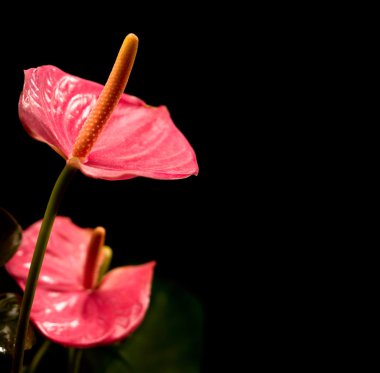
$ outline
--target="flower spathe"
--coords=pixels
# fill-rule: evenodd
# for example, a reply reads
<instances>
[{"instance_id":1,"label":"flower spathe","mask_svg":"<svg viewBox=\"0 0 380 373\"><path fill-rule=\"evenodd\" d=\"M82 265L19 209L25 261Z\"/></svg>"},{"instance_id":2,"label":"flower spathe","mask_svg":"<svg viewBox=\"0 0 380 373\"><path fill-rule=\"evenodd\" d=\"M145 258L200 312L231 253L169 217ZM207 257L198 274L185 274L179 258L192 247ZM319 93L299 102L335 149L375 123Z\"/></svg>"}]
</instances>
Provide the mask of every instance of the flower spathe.
<instances>
[{"instance_id":1,"label":"flower spathe","mask_svg":"<svg viewBox=\"0 0 380 373\"><path fill-rule=\"evenodd\" d=\"M42 334L51 340L66 346L82 348L110 344L122 340L135 330L143 320L149 305L154 262L147 263L142 265L119 267L105 274L100 283L88 289L84 284L86 260L93 230L78 227L68 218L58 216L55 221L42 267L31 313L31 319ZM22 242L16 254L6 265L7 270L23 289L24 289L41 221L32 225L24 231Z\"/></svg>"},{"instance_id":2,"label":"flower spathe","mask_svg":"<svg viewBox=\"0 0 380 373\"><path fill-rule=\"evenodd\" d=\"M78 166L84 174L90 177L111 180L123 180L139 176L158 179L178 179L198 174L198 167L194 151L184 136L174 124L166 107L150 107L137 97L123 94L111 116L88 155ZM26 70L23 90L19 102L19 117L24 127L32 137L49 145L65 158L71 159L74 144L82 127L89 115L103 89L102 85L68 74L53 66L48 65Z\"/></svg>"}]
</instances>

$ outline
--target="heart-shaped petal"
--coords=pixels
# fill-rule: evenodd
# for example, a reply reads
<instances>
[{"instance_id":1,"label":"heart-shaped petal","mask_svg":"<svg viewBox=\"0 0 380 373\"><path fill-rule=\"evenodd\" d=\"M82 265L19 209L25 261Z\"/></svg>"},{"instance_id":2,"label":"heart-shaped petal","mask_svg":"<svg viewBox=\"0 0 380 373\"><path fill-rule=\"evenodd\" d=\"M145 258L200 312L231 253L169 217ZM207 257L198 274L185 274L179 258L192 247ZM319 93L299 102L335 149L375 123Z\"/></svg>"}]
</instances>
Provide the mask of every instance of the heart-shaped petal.
<instances>
[{"instance_id":1,"label":"heart-shaped petal","mask_svg":"<svg viewBox=\"0 0 380 373\"><path fill-rule=\"evenodd\" d=\"M129 266L117 268L106 274L99 285L92 289L86 289L83 285L84 269L88 246L91 236L91 230L78 227L65 217L57 217L54 224L42 267L31 314L31 319L39 330L48 338L58 343L68 346L81 348L93 346L110 344L125 338L136 329L143 319L148 308L153 274L154 262L136 266ZM37 222L24 231L23 240L17 253L5 266L8 271L24 290L30 264L41 222Z\"/></svg>"},{"instance_id":2,"label":"heart-shaped petal","mask_svg":"<svg viewBox=\"0 0 380 373\"><path fill-rule=\"evenodd\" d=\"M140 176L158 179L175 179L184 178L199 173L195 154L190 144L174 124L166 107L150 107L141 100L133 96L123 94L111 117L87 158L80 166L83 173L91 177L112 180L121 180ZM26 70L24 88L19 101L19 116L27 132L34 138L48 144L67 159L71 154L73 146L80 130L104 87L99 84L70 75L53 66L42 66L42 67Z\"/></svg>"}]
</instances>

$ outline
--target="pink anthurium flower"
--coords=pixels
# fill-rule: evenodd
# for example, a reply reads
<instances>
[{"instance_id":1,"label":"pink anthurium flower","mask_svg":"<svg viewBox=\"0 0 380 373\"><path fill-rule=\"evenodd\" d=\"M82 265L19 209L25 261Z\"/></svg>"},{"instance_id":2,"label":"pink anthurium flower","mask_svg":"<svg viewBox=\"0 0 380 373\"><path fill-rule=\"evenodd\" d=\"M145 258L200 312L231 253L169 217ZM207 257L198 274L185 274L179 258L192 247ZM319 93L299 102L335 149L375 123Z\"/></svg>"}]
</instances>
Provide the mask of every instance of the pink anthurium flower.
<instances>
[{"instance_id":1,"label":"pink anthurium flower","mask_svg":"<svg viewBox=\"0 0 380 373\"><path fill-rule=\"evenodd\" d=\"M137 49L137 37L131 34L126 37L105 88L99 84L68 74L53 66L44 66L26 70L24 86L19 102L19 117L25 128L32 137L49 145L67 160L74 159L77 167L87 176L110 180L128 179L139 176L158 179L175 179L184 178L199 173L195 154L190 144L174 124L166 107L150 107L138 98L123 93L131 70Z\"/></svg>"},{"instance_id":2,"label":"pink anthurium flower","mask_svg":"<svg viewBox=\"0 0 380 373\"><path fill-rule=\"evenodd\" d=\"M67 217L56 217L42 267L31 313L31 319L39 330L49 339L65 346L82 348L113 343L122 340L135 330L142 321L149 305L154 262L141 265L116 268L102 276L102 267L104 263L104 229L100 227L93 230L78 227ZM39 220L24 231L22 242L16 254L6 265L6 269L16 280L20 286L24 289L38 234L41 224Z\"/></svg>"}]
</instances>

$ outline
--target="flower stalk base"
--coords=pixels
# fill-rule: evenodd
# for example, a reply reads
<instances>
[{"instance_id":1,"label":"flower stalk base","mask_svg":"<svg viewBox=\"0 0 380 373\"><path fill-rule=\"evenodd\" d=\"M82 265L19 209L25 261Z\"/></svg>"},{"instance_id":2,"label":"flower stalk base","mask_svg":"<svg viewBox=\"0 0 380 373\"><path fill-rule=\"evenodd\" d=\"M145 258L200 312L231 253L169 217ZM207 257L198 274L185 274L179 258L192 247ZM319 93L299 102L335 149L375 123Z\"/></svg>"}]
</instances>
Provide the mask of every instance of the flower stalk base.
<instances>
[{"instance_id":1,"label":"flower stalk base","mask_svg":"<svg viewBox=\"0 0 380 373\"><path fill-rule=\"evenodd\" d=\"M48 203L36 245L28 276L20 312L16 335L14 355L12 369L12 373L22 373L24 352L25 339L29 323L29 319L38 280L43 260L47 245L53 225L56 216L65 191L77 169L69 163L67 163L60 175L54 187Z\"/></svg>"}]
</instances>

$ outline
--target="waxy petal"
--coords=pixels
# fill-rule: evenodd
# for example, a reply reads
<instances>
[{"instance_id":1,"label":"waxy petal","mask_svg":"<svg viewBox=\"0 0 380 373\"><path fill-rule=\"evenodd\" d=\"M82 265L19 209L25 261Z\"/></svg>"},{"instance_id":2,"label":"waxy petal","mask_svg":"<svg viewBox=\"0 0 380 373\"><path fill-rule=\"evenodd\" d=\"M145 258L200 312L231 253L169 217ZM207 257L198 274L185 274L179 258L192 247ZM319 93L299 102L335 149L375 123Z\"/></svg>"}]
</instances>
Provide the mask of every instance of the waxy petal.
<instances>
[{"instance_id":1,"label":"waxy petal","mask_svg":"<svg viewBox=\"0 0 380 373\"><path fill-rule=\"evenodd\" d=\"M91 289L67 292L56 292L51 289L38 286L32 310L31 318L40 332L50 339L62 345L79 348L110 344L122 340L134 331L142 322L149 305L154 263L148 263L140 266L130 266L118 268L105 275L101 284L97 289Z\"/></svg>"},{"instance_id":2,"label":"waxy petal","mask_svg":"<svg viewBox=\"0 0 380 373\"><path fill-rule=\"evenodd\" d=\"M91 236L91 229L83 229L75 225L69 218L58 216L55 220L51 236L46 251L38 282L38 286L53 289L57 291L76 291L83 289L83 273L85 262L87 249ZM18 250L13 258L7 263L6 268L9 273L15 278L22 288L24 288L42 221L38 221L32 225L23 232L23 238Z\"/></svg>"},{"instance_id":3,"label":"waxy petal","mask_svg":"<svg viewBox=\"0 0 380 373\"><path fill-rule=\"evenodd\" d=\"M123 94L108 123L86 159L81 165L82 172L91 177L112 180L121 180L140 176L158 179L178 179L198 174L198 167L195 154L190 144L174 124L166 107L150 107L141 100L133 96ZM38 68L26 70L24 88L19 101L19 116L25 128L32 137L48 144L67 159L71 156L72 148L80 129L94 106L103 86L99 84L70 75L53 66L43 66Z\"/></svg>"},{"instance_id":4,"label":"waxy petal","mask_svg":"<svg viewBox=\"0 0 380 373\"><path fill-rule=\"evenodd\" d=\"M49 339L66 346L82 348L110 344L125 338L136 329L143 319L149 305L154 262L141 265L116 268L105 275L98 287L91 289L85 289L83 285L83 272L85 264L86 253L92 230L79 228L67 218L57 217L55 221L42 267L31 313L31 319L39 330ZM25 230L22 243L16 255L6 264L6 268L24 290L31 259L41 222L37 222Z\"/></svg>"}]
</instances>

